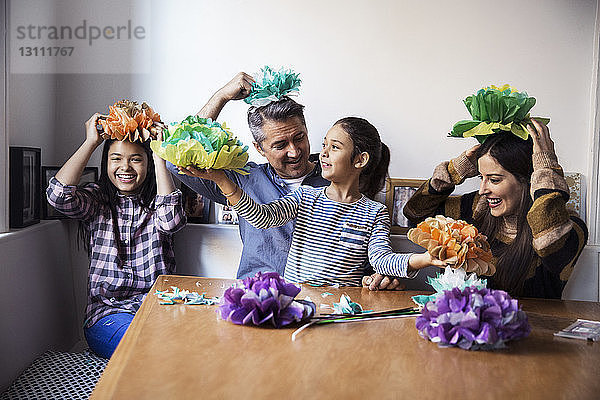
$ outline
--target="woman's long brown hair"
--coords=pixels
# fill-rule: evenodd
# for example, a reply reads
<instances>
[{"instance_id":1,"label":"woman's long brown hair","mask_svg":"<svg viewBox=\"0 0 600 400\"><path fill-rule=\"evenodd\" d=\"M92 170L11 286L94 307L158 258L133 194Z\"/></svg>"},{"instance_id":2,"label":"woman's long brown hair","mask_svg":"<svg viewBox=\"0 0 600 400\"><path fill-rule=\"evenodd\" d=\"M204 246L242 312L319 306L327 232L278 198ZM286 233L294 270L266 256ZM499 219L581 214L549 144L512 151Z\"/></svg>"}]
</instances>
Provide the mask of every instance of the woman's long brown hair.
<instances>
[{"instance_id":1,"label":"woman's long brown hair","mask_svg":"<svg viewBox=\"0 0 600 400\"><path fill-rule=\"evenodd\" d=\"M532 159L533 145L531 138L524 140L509 132L501 132L490 136L478 150L478 158L488 153L493 158L506 170L515 176L520 185L521 198L515 213L517 224L517 234L515 239L500 252L496 251L494 255L497 259L497 272L489 279L491 287L504 290L515 296L519 296L522 292L525 279L534 257L534 252L532 244L532 232L527 220L527 214L533 203L530 193L531 176L533 171ZM494 217L488 210L476 219L476 224L481 232L487 236L492 247L497 249L499 244L496 237L503 225L503 217Z\"/></svg>"}]
</instances>

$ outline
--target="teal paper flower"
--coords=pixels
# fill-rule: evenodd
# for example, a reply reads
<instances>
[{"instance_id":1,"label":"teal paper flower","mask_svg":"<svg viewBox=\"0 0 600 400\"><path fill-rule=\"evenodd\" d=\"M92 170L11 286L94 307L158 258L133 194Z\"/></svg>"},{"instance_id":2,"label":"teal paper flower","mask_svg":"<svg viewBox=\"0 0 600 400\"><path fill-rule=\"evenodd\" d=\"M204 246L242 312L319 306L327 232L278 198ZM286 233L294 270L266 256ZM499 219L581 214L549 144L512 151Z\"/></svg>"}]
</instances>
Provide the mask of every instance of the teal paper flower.
<instances>
[{"instance_id":1,"label":"teal paper flower","mask_svg":"<svg viewBox=\"0 0 600 400\"><path fill-rule=\"evenodd\" d=\"M218 122L196 116L189 116L180 123L171 124L168 129L163 131L163 141L151 141L151 148L157 155L177 166L184 167L192 165L201 169L209 168L233 170L242 174L248 174L246 166L248 158L247 147L242 144L229 130L225 123L219 124Z\"/></svg>"},{"instance_id":2,"label":"teal paper flower","mask_svg":"<svg viewBox=\"0 0 600 400\"><path fill-rule=\"evenodd\" d=\"M536 99L530 96L525 92L519 92L508 85L497 87L492 85L489 87L480 89L477 93L466 98L464 103L473 119L460 121L455 124L448 136L455 137L474 137L482 144L489 135L501 131L511 132L526 141L529 134L525 126L530 120L529 110L536 104ZM547 118L535 117L537 121L546 125L551 121Z\"/></svg>"},{"instance_id":3,"label":"teal paper flower","mask_svg":"<svg viewBox=\"0 0 600 400\"><path fill-rule=\"evenodd\" d=\"M247 103L253 106L260 107L268 104L272 102L281 100L285 96L298 95L301 80L299 78L299 74L295 73L290 69L286 71L283 67L278 71L273 70L270 66L266 66L262 68L260 73L255 76L255 83L253 84L251 93L243 100Z\"/></svg>"},{"instance_id":4,"label":"teal paper flower","mask_svg":"<svg viewBox=\"0 0 600 400\"><path fill-rule=\"evenodd\" d=\"M422 307L429 301L434 301L442 295L445 290L451 290L455 288L462 290L468 287L474 287L480 289L486 288L488 282L484 279L479 279L475 273L467 275L464 269L460 268L455 269L448 266L445 269L444 274L437 273L435 278L429 277L428 276L427 283L432 286L436 293L429 295L417 295L412 297L412 300L418 305Z\"/></svg>"},{"instance_id":5,"label":"teal paper flower","mask_svg":"<svg viewBox=\"0 0 600 400\"><path fill-rule=\"evenodd\" d=\"M354 315L363 313L363 309L361 305L352 301L348 295L342 294L340 298L340 303L333 303L334 314L349 314Z\"/></svg>"}]
</instances>

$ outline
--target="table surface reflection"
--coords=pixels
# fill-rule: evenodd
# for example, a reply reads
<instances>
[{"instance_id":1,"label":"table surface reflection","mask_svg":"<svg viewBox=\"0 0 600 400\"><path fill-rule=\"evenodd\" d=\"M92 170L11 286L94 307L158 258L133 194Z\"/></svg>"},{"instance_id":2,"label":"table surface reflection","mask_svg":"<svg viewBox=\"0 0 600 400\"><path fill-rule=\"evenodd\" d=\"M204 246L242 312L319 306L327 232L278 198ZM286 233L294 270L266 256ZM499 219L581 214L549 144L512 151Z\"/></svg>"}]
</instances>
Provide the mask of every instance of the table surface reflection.
<instances>
[{"instance_id":1,"label":"table surface reflection","mask_svg":"<svg viewBox=\"0 0 600 400\"><path fill-rule=\"evenodd\" d=\"M443 348L421 338L415 330L415 317L318 326L305 329L293 343L290 336L296 328L279 329L239 326L217 318L215 306L160 305L154 290L168 290L173 286L219 297L233 280L165 275L159 277L108 364L91 397L95 399L174 398L250 398L255 399L278 398L416 398L527 398L531 399L566 398L600 398L600 343L554 337L553 333L567 326L578 318L600 320L600 303L554 300L523 299L519 302L528 315L533 330L528 338L510 343L507 349L490 352ZM344 292L366 309L381 310L412 306L411 296L418 292L374 292L361 288L320 288L304 286L298 298L310 297L317 305L337 303ZM331 292L333 296L321 297L323 292Z\"/></svg>"}]
</instances>

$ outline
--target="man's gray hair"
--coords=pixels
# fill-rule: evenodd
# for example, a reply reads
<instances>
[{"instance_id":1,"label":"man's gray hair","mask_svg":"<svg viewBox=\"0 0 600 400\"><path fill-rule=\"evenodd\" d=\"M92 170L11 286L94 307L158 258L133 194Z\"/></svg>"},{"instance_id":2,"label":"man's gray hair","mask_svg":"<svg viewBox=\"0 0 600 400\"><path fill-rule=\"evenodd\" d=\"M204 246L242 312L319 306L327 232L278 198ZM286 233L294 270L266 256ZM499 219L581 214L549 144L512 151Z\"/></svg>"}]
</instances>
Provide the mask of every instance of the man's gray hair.
<instances>
[{"instance_id":1,"label":"man's gray hair","mask_svg":"<svg viewBox=\"0 0 600 400\"><path fill-rule=\"evenodd\" d=\"M287 97L283 97L281 100L259 107L251 107L248 111L248 125L255 141L260 145L266 137L265 133L261 130L266 120L280 122L285 121L291 118L298 117L304 125L306 125L303 112L304 106Z\"/></svg>"}]
</instances>

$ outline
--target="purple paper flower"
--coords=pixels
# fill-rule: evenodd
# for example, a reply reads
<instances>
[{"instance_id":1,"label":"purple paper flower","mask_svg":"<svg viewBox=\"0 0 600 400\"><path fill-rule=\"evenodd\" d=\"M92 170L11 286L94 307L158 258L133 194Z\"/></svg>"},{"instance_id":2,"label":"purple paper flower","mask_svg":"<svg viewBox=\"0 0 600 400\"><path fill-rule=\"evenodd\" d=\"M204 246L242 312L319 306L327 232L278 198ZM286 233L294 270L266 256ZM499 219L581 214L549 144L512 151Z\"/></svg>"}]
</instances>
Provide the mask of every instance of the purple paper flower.
<instances>
[{"instance_id":1,"label":"purple paper flower","mask_svg":"<svg viewBox=\"0 0 600 400\"><path fill-rule=\"evenodd\" d=\"M277 328L296 322L313 315L316 309L315 305L311 302L303 300L293 300L301 289L292 283L287 283L277 272L258 272L255 276L244 279L240 287L230 287L225 291L218 310L222 319L227 320L239 325L259 325L270 322Z\"/></svg>"},{"instance_id":2,"label":"purple paper flower","mask_svg":"<svg viewBox=\"0 0 600 400\"><path fill-rule=\"evenodd\" d=\"M501 348L505 347L504 343L510 340L522 338L528 336L531 330L525 313L519 308L517 299L512 299L505 291L483 288L467 287L463 290L456 288L444 291L443 295L425 305L420 316L416 320L416 327L423 338L428 339L442 347L457 346L464 349L485 350Z\"/></svg>"}]
</instances>

